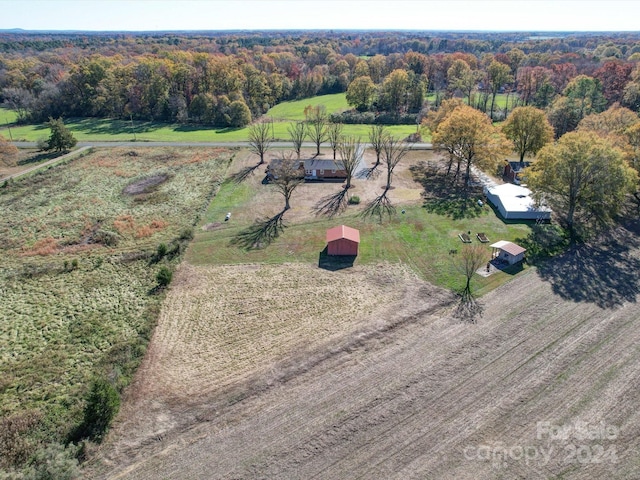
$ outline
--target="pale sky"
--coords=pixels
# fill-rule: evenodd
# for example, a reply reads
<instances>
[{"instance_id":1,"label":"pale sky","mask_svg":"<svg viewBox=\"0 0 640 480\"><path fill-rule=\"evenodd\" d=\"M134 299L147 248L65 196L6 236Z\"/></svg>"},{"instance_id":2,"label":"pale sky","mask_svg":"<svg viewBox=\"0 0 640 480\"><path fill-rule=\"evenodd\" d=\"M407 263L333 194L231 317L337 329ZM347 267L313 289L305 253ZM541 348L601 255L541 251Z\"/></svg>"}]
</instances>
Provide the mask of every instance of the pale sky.
<instances>
[{"instance_id":1,"label":"pale sky","mask_svg":"<svg viewBox=\"0 0 640 480\"><path fill-rule=\"evenodd\" d=\"M366 29L544 31L640 31L640 0L377 0L73 0L0 0L0 29L20 28L31 30L87 30L91 31L194 30L340 29Z\"/></svg>"}]
</instances>

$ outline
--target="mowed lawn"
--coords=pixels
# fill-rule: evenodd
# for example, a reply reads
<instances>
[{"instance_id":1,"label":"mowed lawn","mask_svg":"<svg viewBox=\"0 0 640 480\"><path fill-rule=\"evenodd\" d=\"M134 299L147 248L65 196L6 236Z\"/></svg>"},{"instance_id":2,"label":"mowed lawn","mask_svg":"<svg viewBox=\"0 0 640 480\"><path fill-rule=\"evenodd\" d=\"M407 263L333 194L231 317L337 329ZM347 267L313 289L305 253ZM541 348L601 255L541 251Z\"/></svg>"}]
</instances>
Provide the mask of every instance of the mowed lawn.
<instances>
[{"instance_id":1,"label":"mowed lawn","mask_svg":"<svg viewBox=\"0 0 640 480\"><path fill-rule=\"evenodd\" d=\"M18 116L15 111L7 108L0 107L0 125L6 126L6 125L15 123Z\"/></svg>"},{"instance_id":2,"label":"mowed lawn","mask_svg":"<svg viewBox=\"0 0 640 480\"><path fill-rule=\"evenodd\" d=\"M359 229L361 233L360 249L356 262L364 264L403 263L409 265L424 279L437 285L456 290L463 286L464 277L455 265L463 246L458 236L461 232L470 232L474 243L479 243L475 236L479 232L484 232L491 241L524 239L530 232L530 225L523 223L504 224L487 205L474 211L474 216L456 219L449 215L429 212L420 198L424 188L415 179L410 166L435 159L433 152L411 152L404 165L399 168L394 181L398 187L390 192L397 214L383 219L361 217L364 204L348 206L344 212L332 218L316 215L312 208L322 198L341 189L341 184L329 183L306 184L293 193L292 209L284 214L284 229L280 235L263 248L247 248L242 237L253 224L278 214L283 205L282 198L271 185L262 184L264 170L259 168L245 181L238 183L230 179L224 182L203 218L187 253L188 261L196 265L217 264L301 262L319 264L325 244L326 229L336 225L345 224ZM478 294L484 293L507 281L516 272L504 273L500 272L485 278L476 275L473 280ZM372 197L379 193L384 180L382 175L376 180L356 180L353 195ZM248 155L238 155L229 171L238 170L254 163L256 159ZM231 221L224 221L227 212L231 212ZM487 246L487 261L492 250Z\"/></svg>"},{"instance_id":3,"label":"mowed lawn","mask_svg":"<svg viewBox=\"0 0 640 480\"><path fill-rule=\"evenodd\" d=\"M64 123L73 133L77 140L81 142L99 141L182 142L240 142L247 141L249 128L224 128L207 126L170 124L158 122L135 121L111 119L79 118L67 118ZM349 109L344 94L333 94L279 104L268 111L265 118L274 120L273 133L275 140L287 141L291 138L287 129L293 121L304 120L304 108L308 105L325 105L329 114ZM28 141L32 142L48 138L49 130L44 124L14 126L10 127L11 137L14 141ZM0 135L10 138L8 125L17 118L14 111L3 109L0 113ZM370 125L345 125L343 134L347 135L360 136L364 142L368 137ZM390 133L399 138L405 138L416 131L416 125L396 125L388 127Z\"/></svg>"},{"instance_id":4,"label":"mowed lawn","mask_svg":"<svg viewBox=\"0 0 640 480\"><path fill-rule=\"evenodd\" d=\"M175 142L243 142L248 140L249 127L241 128L221 128L187 125L177 125L154 122L134 122L133 127L130 121L105 119L73 119L65 119L65 124L72 132L77 140L81 142L102 141ZM32 142L48 138L49 130L45 125L26 125L11 127L11 135L14 141L28 141ZM274 138L279 141L289 141L290 137L288 131L291 121L275 121L273 128ZM370 125L345 125L343 133L347 135L360 136L363 141L367 141ZM388 127L390 133L399 138L405 138L417 130L415 125L397 125ZM0 128L0 134L9 139L7 126Z\"/></svg>"}]
</instances>

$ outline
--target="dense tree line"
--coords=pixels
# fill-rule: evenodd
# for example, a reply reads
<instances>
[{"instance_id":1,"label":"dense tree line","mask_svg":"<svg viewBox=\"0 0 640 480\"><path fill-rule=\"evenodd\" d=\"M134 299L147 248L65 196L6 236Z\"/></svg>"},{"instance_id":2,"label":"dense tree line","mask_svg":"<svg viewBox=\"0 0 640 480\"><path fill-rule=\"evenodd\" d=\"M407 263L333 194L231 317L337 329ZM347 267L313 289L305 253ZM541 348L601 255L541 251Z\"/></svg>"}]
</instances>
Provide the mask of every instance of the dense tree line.
<instances>
[{"instance_id":1,"label":"dense tree line","mask_svg":"<svg viewBox=\"0 0 640 480\"><path fill-rule=\"evenodd\" d=\"M48 34L0 33L0 101L15 109L23 121L44 122L50 117L99 117L203 124L234 127L245 126L279 102L344 91L353 110L334 120L351 123L405 123L418 121L445 99L457 97L496 120L504 119L515 106L531 106L545 110L558 136L576 128L581 119L617 103L636 112L640 109L640 36L631 34L560 34L543 37L525 33L484 34L480 33L358 32L209 32L189 34L175 33ZM496 101L498 94L508 95L507 106Z\"/></svg>"}]
</instances>

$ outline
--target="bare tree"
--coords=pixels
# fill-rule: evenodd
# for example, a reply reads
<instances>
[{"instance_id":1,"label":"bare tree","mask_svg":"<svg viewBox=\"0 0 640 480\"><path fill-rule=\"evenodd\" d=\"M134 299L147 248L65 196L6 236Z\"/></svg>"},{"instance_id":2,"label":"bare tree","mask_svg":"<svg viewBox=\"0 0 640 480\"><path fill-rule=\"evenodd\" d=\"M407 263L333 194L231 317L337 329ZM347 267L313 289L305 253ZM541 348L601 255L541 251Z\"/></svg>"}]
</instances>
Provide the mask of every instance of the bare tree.
<instances>
[{"instance_id":1,"label":"bare tree","mask_svg":"<svg viewBox=\"0 0 640 480\"><path fill-rule=\"evenodd\" d=\"M290 210L290 200L294 191L300 184L304 182L304 171L300 169L300 161L292 158L291 152L282 154L281 158L274 162L271 167L272 175L272 183L283 196L285 201L284 211Z\"/></svg>"},{"instance_id":2,"label":"bare tree","mask_svg":"<svg viewBox=\"0 0 640 480\"><path fill-rule=\"evenodd\" d=\"M385 190L385 194L391 187L391 183L393 171L400 161L404 158L408 151L408 145L404 142L400 142L391 136L387 136L383 143L383 151L385 164L387 168L387 180Z\"/></svg>"},{"instance_id":3,"label":"bare tree","mask_svg":"<svg viewBox=\"0 0 640 480\"><path fill-rule=\"evenodd\" d=\"M464 246L461 251L456 257L455 263L457 269L466 277L466 283L462 293L463 299L471 299L471 279L476 271L488 261L488 256L486 248L478 244Z\"/></svg>"},{"instance_id":4,"label":"bare tree","mask_svg":"<svg viewBox=\"0 0 640 480\"><path fill-rule=\"evenodd\" d=\"M313 106L309 105L304 110L305 117L308 125L307 132L309 137L315 144L317 148L316 155L320 155L320 144L327 140L327 122L328 120L326 112L326 107L322 105Z\"/></svg>"},{"instance_id":5,"label":"bare tree","mask_svg":"<svg viewBox=\"0 0 640 480\"><path fill-rule=\"evenodd\" d=\"M464 246L454 261L457 269L465 276L466 282L465 286L461 293L460 302L454 312L454 316L471 323L477 323L477 318L481 316L483 312L483 306L473 297L471 289L471 280L475 272L484 265L488 257L486 249L482 245L476 244Z\"/></svg>"},{"instance_id":6,"label":"bare tree","mask_svg":"<svg viewBox=\"0 0 640 480\"><path fill-rule=\"evenodd\" d=\"M376 153L376 163L373 168L379 166L381 159L381 154L383 149L384 141L388 135L384 125L373 125L370 130L369 135L369 142Z\"/></svg>"},{"instance_id":7,"label":"bare tree","mask_svg":"<svg viewBox=\"0 0 640 480\"><path fill-rule=\"evenodd\" d=\"M349 137L342 140L338 145L341 159L340 158L339 163L346 172L346 179L345 190L351 188L351 181L362 155L362 148L360 138Z\"/></svg>"},{"instance_id":8,"label":"bare tree","mask_svg":"<svg viewBox=\"0 0 640 480\"><path fill-rule=\"evenodd\" d=\"M3 96L7 105L17 113L18 121L22 122L27 120L32 112L35 102L36 104L34 95L26 89L20 88L10 87L3 89Z\"/></svg>"},{"instance_id":9,"label":"bare tree","mask_svg":"<svg viewBox=\"0 0 640 480\"><path fill-rule=\"evenodd\" d=\"M306 133L306 125L303 121L299 121L289 125L288 130L287 128L291 140L293 144L293 147L298 159L300 159L302 146Z\"/></svg>"},{"instance_id":10,"label":"bare tree","mask_svg":"<svg viewBox=\"0 0 640 480\"><path fill-rule=\"evenodd\" d=\"M272 128L272 121L261 121L253 124L249 127L249 145L252 152L259 156L260 160L259 164L263 164L265 154L273 141Z\"/></svg>"},{"instance_id":11,"label":"bare tree","mask_svg":"<svg viewBox=\"0 0 640 480\"><path fill-rule=\"evenodd\" d=\"M331 145L333 153L333 159L336 160L336 153L339 147L340 142L342 137L342 132L344 128L343 124L339 123L330 123L328 126L327 133L328 139Z\"/></svg>"},{"instance_id":12,"label":"bare tree","mask_svg":"<svg viewBox=\"0 0 640 480\"><path fill-rule=\"evenodd\" d=\"M367 205L362 214L364 217L373 216L378 217L381 224L385 213L390 217L395 213L395 208L392 204L387 194L391 187L392 176L395 168L408 151L408 145L395 139L391 136L385 136L382 151L387 169L387 180L385 188L382 194L377 197Z\"/></svg>"}]
</instances>

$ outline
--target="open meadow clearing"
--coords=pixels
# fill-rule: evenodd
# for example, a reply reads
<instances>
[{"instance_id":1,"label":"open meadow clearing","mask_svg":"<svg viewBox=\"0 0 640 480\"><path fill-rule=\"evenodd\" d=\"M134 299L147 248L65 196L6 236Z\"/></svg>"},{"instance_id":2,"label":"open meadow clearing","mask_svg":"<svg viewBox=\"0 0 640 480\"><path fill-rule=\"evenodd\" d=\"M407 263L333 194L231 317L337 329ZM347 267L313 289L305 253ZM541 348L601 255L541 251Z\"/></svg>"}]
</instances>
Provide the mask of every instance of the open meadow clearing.
<instances>
[{"instance_id":1,"label":"open meadow clearing","mask_svg":"<svg viewBox=\"0 0 640 480\"><path fill-rule=\"evenodd\" d=\"M39 420L31 433L34 448L41 443L64 440L81 419L84 397L93 378L106 377L119 388L126 385L146 348L163 296L157 288L156 274L161 266L174 267L198 217L222 179L233 153L222 149L121 149L113 148L94 152L10 183L0 190L0 230L2 261L0 271L0 415L8 417L30 413ZM166 255L158 256L159 244L166 244Z\"/></svg>"}]
</instances>

